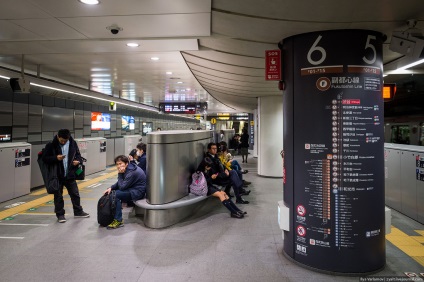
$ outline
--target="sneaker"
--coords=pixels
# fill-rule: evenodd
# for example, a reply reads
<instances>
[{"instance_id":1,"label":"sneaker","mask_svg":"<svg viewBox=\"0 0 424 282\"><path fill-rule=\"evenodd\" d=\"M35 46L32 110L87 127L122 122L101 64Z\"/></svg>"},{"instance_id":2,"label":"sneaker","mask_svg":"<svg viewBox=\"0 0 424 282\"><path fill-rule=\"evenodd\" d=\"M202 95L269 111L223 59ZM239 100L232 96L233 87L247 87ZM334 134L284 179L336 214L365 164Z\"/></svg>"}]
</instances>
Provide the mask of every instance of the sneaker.
<instances>
[{"instance_id":1,"label":"sneaker","mask_svg":"<svg viewBox=\"0 0 424 282\"><path fill-rule=\"evenodd\" d=\"M65 223L66 221L66 219L64 215L60 215L59 217L58 215L58 222L61 223Z\"/></svg>"},{"instance_id":2,"label":"sneaker","mask_svg":"<svg viewBox=\"0 0 424 282\"><path fill-rule=\"evenodd\" d=\"M111 224L110 223L107 227L107 229L116 229L124 226L124 224L123 220L121 221L117 221L119 220L114 219Z\"/></svg>"},{"instance_id":3,"label":"sneaker","mask_svg":"<svg viewBox=\"0 0 424 282\"><path fill-rule=\"evenodd\" d=\"M81 218L87 218L91 216L87 213L83 211L79 212L81 213L74 214L74 217Z\"/></svg>"}]
</instances>

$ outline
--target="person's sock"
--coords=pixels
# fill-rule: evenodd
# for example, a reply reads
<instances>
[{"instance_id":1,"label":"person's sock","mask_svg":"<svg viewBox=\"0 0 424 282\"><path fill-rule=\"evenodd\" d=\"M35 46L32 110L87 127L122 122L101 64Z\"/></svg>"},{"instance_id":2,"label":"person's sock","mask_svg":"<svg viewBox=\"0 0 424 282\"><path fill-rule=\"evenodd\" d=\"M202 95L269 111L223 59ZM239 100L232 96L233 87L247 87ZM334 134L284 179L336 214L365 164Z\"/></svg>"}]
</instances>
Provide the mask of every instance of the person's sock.
<instances>
[{"instance_id":1,"label":"person's sock","mask_svg":"<svg viewBox=\"0 0 424 282\"><path fill-rule=\"evenodd\" d=\"M231 204L231 201L229 200L226 200L222 201L222 204L232 213L237 213L237 209L236 211Z\"/></svg>"},{"instance_id":2,"label":"person's sock","mask_svg":"<svg viewBox=\"0 0 424 282\"><path fill-rule=\"evenodd\" d=\"M228 200L233 209L237 211L238 212L242 212L235 204L235 203L230 200Z\"/></svg>"}]
</instances>

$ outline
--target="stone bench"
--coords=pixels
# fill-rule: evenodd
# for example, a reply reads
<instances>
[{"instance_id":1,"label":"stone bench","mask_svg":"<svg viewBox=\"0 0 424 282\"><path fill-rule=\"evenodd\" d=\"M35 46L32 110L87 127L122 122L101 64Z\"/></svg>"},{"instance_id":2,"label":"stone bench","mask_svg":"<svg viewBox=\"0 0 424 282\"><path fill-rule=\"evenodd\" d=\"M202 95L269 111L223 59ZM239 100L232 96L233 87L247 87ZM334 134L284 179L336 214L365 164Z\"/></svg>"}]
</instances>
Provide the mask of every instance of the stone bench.
<instances>
[{"instance_id":1,"label":"stone bench","mask_svg":"<svg viewBox=\"0 0 424 282\"><path fill-rule=\"evenodd\" d=\"M197 196L193 194L189 193L188 195L175 201L169 203L153 205L148 203L146 199L142 199L135 202L135 214L140 216L144 215L143 221L146 227L153 228L162 228L170 226L179 222L183 219L193 214L194 210L200 206L204 200L208 199L211 196ZM225 189L225 187L221 186L216 186L221 189Z\"/></svg>"},{"instance_id":2,"label":"stone bench","mask_svg":"<svg viewBox=\"0 0 424 282\"><path fill-rule=\"evenodd\" d=\"M182 198L172 202L164 204L153 205L148 203L146 199L142 199L135 202L135 211L136 215L144 215L143 221L146 227L153 228L162 228L170 226L179 222L183 219L193 214L194 210L202 204L202 201L206 200L210 196L197 196L193 194L189 193L188 195Z\"/></svg>"}]
</instances>

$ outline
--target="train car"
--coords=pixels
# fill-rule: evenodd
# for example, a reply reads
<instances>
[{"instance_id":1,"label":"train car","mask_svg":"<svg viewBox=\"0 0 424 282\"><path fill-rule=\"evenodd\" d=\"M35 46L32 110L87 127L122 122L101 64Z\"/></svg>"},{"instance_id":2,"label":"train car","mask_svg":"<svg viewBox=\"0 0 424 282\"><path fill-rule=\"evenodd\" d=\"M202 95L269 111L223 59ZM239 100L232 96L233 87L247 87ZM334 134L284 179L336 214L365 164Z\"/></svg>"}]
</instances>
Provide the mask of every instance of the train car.
<instances>
[{"instance_id":1,"label":"train car","mask_svg":"<svg viewBox=\"0 0 424 282\"><path fill-rule=\"evenodd\" d=\"M405 116L385 118L385 127L384 125L385 133L385 142L388 143L406 144L413 145L424 146L424 115L419 115L415 116Z\"/></svg>"}]
</instances>

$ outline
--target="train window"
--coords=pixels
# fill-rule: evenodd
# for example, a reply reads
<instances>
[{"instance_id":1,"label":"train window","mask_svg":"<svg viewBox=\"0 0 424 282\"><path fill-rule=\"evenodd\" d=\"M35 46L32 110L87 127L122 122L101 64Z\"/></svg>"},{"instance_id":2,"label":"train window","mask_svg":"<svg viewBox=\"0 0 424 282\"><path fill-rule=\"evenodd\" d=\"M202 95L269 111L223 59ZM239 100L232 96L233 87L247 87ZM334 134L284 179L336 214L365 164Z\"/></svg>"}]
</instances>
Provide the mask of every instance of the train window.
<instances>
[{"instance_id":1,"label":"train window","mask_svg":"<svg viewBox=\"0 0 424 282\"><path fill-rule=\"evenodd\" d=\"M419 145L424 146L424 122L421 122L420 125Z\"/></svg>"},{"instance_id":2,"label":"train window","mask_svg":"<svg viewBox=\"0 0 424 282\"><path fill-rule=\"evenodd\" d=\"M397 125L391 127L391 143L404 144L410 144L410 132L409 125Z\"/></svg>"}]
</instances>

